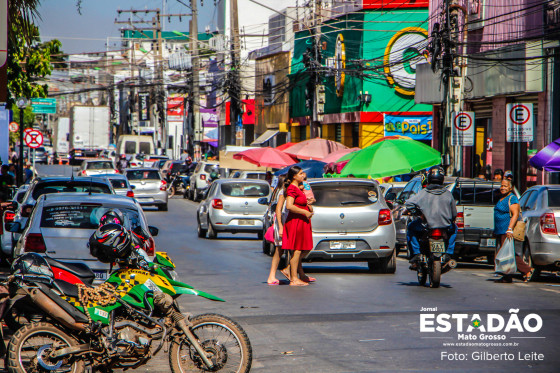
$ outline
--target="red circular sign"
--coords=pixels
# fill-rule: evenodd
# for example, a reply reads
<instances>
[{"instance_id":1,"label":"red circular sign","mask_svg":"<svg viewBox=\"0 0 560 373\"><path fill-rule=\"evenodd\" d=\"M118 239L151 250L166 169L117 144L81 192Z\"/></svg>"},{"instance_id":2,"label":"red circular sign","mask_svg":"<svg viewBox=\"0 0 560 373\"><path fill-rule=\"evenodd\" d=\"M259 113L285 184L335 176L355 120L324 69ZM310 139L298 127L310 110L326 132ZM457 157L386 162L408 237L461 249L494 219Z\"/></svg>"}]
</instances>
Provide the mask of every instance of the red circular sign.
<instances>
[{"instance_id":1,"label":"red circular sign","mask_svg":"<svg viewBox=\"0 0 560 373\"><path fill-rule=\"evenodd\" d=\"M31 148L36 148L40 147L43 143L43 136L41 132L40 131L31 129L32 130L26 131L25 130L24 139L24 143Z\"/></svg>"},{"instance_id":2,"label":"red circular sign","mask_svg":"<svg viewBox=\"0 0 560 373\"><path fill-rule=\"evenodd\" d=\"M509 113L510 120L515 124L518 125L522 125L528 122L531 116L531 113L528 107L522 104L516 104L518 105L513 105ZM518 108L522 108L526 113L526 115L524 115L524 120L520 121L514 119L514 114Z\"/></svg>"},{"instance_id":3,"label":"red circular sign","mask_svg":"<svg viewBox=\"0 0 560 373\"><path fill-rule=\"evenodd\" d=\"M9 131L12 132L17 132L19 129L19 124L16 122L10 122L9 125Z\"/></svg>"},{"instance_id":4,"label":"red circular sign","mask_svg":"<svg viewBox=\"0 0 560 373\"><path fill-rule=\"evenodd\" d=\"M463 112L457 114L454 120L454 126L460 131L465 131L469 129L472 125L473 121L471 115L467 113ZM463 122L459 120L462 116L467 118L467 120ZM465 126L461 124L463 123L467 123L469 124Z\"/></svg>"}]
</instances>

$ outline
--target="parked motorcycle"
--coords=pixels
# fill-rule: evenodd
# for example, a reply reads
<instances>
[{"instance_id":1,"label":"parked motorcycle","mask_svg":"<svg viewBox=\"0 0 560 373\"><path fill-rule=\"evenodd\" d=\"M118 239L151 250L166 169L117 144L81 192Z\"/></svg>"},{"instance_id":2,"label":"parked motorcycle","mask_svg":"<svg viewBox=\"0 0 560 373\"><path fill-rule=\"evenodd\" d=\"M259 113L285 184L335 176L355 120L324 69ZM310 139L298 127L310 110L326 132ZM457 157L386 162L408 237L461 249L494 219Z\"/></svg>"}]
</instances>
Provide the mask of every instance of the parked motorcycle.
<instances>
[{"instance_id":1,"label":"parked motorcycle","mask_svg":"<svg viewBox=\"0 0 560 373\"><path fill-rule=\"evenodd\" d=\"M411 269L416 271L419 284L424 287L428 279L430 288L438 288L440 284L441 275L456 267L457 263L454 259L450 259L442 264L442 259L448 248L449 240L447 230L443 229L433 229L424 224L424 229L420 241L420 259L418 263L412 265ZM422 218L421 212L417 211L410 212Z\"/></svg>"},{"instance_id":2,"label":"parked motorcycle","mask_svg":"<svg viewBox=\"0 0 560 373\"><path fill-rule=\"evenodd\" d=\"M24 298L47 316L48 322L35 322L24 326L15 332L8 346L7 366L10 372L24 372L54 370L77 372L84 371L86 366L96 370L106 371L135 368L146 363L159 352L165 343L169 343L169 360L172 372L207 371L249 372L252 360L252 349L246 333L235 321L219 314L207 314L190 317L183 315L176 300L180 294L198 295L214 301L224 301L215 296L196 289L175 279L174 264L165 253L157 253L153 262L149 262L142 250L136 250L126 260L119 263L119 269L113 272L105 283L94 289L81 284L75 285L56 279L48 262L38 254L30 253L21 256L14 264L14 271L8 280L11 302L15 297Z\"/></svg>"}]
</instances>

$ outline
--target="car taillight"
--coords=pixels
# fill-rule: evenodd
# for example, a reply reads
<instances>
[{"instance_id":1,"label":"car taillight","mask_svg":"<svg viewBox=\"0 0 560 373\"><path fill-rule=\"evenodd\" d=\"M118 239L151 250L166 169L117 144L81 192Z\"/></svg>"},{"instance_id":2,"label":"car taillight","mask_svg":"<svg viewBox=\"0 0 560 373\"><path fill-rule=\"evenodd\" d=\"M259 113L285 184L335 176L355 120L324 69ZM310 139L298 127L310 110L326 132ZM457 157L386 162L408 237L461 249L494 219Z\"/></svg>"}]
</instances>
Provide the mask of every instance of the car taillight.
<instances>
[{"instance_id":1,"label":"car taillight","mask_svg":"<svg viewBox=\"0 0 560 373\"><path fill-rule=\"evenodd\" d=\"M165 191L166 190L166 186L167 182L165 180L161 180L161 185L159 189L162 191Z\"/></svg>"},{"instance_id":2,"label":"car taillight","mask_svg":"<svg viewBox=\"0 0 560 373\"><path fill-rule=\"evenodd\" d=\"M213 199L212 202L212 207L215 209L223 209L223 203L221 199Z\"/></svg>"},{"instance_id":3,"label":"car taillight","mask_svg":"<svg viewBox=\"0 0 560 373\"><path fill-rule=\"evenodd\" d=\"M127 191L126 196L129 197L133 198L134 196L134 192L132 191Z\"/></svg>"},{"instance_id":4,"label":"car taillight","mask_svg":"<svg viewBox=\"0 0 560 373\"><path fill-rule=\"evenodd\" d=\"M136 167L137 165L137 163L133 162L131 162L130 165L132 167Z\"/></svg>"},{"instance_id":5,"label":"car taillight","mask_svg":"<svg viewBox=\"0 0 560 373\"><path fill-rule=\"evenodd\" d=\"M33 252L42 253L46 252L46 247L43 239L42 234L36 233L29 233L25 238L24 252Z\"/></svg>"},{"instance_id":6,"label":"car taillight","mask_svg":"<svg viewBox=\"0 0 560 373\"><path fill-rule=\"evenodd\" d=\"M391 211L388 209L381 209L379 212L378 221L378 225L388 225L392 223L392 218Z\"/></svg>"},{"instance_id":7,"label":"car taillight","mask_svg":"<svg viewBox=\"0 0 560 373\"><path fill-rule=\"evenodd\" d=\"M119 170L118 169L114 169L114 172L118 174L119 172Z\"/></svg>"},{"instance_id":8,"label":"car taillight","mask_svg":"<svg viewBox=\"0 0 560 373\"><path fill-rule=\"evenodd\" d=\"M456 224L459 230L464 228L464 213L462 212L458 212L457 215L456 220Z\"/></svg>"},{"instance_id":9,"label":"car taillight","mask_svg":"<svg viewBox=\"0 0 560 373\"><path fill-rule=\"evenodd\" d=\"M149 237L147 240L147 242L146 253L151 256L153 256L155 252L155 243L153 238Z\"/></svg>"},{"instance_id":10,"label":"car taillight","mask_svg":"<svg viewBox=\"0 0 560 373\"><path fill-rule=\"evenodd\" d=\"M441 229L439 229L435 228L437 229L432 229L430 235L431 238L436 239L438 240L443 238L443 233Z\"/></svg>"},{"instance_id":11,"label":"car taillight","mask_svg":"<svg viewBox=\"0 0 560 373\"><path fill-rule=\"evenodd\" d=\"M15 217L15 213L11 211L6 211L4 214L4 222L6 223L13 222Z\"/></svg>"},{"instance_id":12,"label":"car taillight","mask_svg":"<svg viewBox=\"0 0 560 373\"><path fill-rule=\"evenodd\" d=\"M557 234L557 228L556 226L554 214L550 213L546 213L541 216L540 220L540 224L542 232L546 234Z\"/></svg>"},{"instance_id":13,"label":"car taillight","mask_svg":"<svg viewBox=\"0 0 560 373\"><path fill-rule=\"evenodd\" d=\"M201 181L202 180L206 180L206 175L202 174L200 176Z\"/></svg>"}]
</instances>

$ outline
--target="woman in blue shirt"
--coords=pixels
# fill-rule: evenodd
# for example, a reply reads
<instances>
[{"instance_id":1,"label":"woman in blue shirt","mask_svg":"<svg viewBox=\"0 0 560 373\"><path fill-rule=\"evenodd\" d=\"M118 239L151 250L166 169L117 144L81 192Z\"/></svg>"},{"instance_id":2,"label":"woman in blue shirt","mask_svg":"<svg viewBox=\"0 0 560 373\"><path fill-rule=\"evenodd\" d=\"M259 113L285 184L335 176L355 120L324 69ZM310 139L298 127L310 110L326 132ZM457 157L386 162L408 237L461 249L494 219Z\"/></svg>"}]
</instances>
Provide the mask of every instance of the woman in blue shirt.
<instances>
[{"instance_id":1,"label":"woman in blue shirt","mask_svg":"<svg viewBox=\"0 0 560 373\"><path fill-rule=\"evenodd\" d=\"M494 233L497 237L498 252L507 238L513 239L513 230L520 216L520 207L518 199L513 192L513 185L511 179L503 179L501 182L500 192L502 197L494 208ZM526 264L520 256L516 254L516 260L517 268L523 275L524 282L529 282L534 271L530 266ZM509 275L505 275L496 282L505 283L511 283L513 278Z\"/></svg>"}]
</instances>

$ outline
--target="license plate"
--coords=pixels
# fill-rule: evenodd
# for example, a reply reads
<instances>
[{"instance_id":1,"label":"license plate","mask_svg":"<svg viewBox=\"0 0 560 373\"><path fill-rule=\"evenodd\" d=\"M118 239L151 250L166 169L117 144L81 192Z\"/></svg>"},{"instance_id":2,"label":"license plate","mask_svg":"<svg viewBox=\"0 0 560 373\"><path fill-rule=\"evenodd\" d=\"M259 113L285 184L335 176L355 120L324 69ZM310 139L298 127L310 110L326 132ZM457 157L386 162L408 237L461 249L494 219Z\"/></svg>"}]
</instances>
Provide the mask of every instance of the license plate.
<instances>
[{"instance_id":1,"label":"license plate","mask_svg":"<svg viewBox=\"0 0 560 373\"><path fill-rule=\"evenodd\" d=\"M481 244L482 246L491 247L495 247L496 245L496 239L492 238L493 239L483 239L481 240Z\"/></svg>"},{"instance_id":2,"label":"license plate","mask_svg":"<svg viewBox=\"0 0 560 373\"><path fill-rule=\"evenodd\" d=\"M430 241L430 251L433 253L445 253L445 243L442 241Z\"/></svg>"},{"instance_id":3,"label":"license plate","mask_svg":"<svg viewBox=\"0 0 560 373\"><path fill-rule=\"evenodd\" d=\"M239 225L255 225L255 221L251 219L239 219Z\"/></svg>"},{"instance_id":4,"label":"license plate","mask_svg":"<svg viewBox=\"0 0 560 373\"><path fill-rule=\"evenodd\" d=\"M106 280L107 278L107 272L103 271L94 271L95 277L98 280Z\"/></svg>"},{"instance_id":5,"label":"license plate","mask_svg":"<svg viewBox=\"0 0 560 373\"><path fill-rule=\"evenodd\" d=\"M329 244L331 250L344 250L355 249L356 247L356 241L330 241Z\"/></svg>"}]
</instances>

